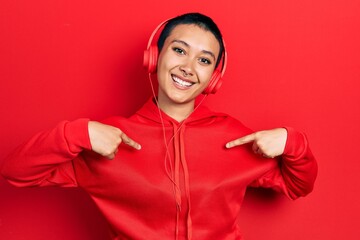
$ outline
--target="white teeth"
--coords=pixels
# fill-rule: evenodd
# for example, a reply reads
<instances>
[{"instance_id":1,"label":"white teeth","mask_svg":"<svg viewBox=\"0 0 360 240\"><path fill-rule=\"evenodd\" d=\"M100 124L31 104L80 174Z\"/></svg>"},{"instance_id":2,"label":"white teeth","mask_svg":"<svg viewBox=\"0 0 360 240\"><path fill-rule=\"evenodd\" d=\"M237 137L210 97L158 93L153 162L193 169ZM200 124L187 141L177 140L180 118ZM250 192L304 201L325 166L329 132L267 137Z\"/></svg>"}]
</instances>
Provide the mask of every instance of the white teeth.
<instances>
[{"instance_id":1,"label":"white teeth","mask_svg":"<svg viewBox=\"0 0 360 240\"><path fill-rule=\"evenodd\" d=\"M175 82L184 87L189 87L193 85L193 83L181 80L181 79L175 76L172 76L172 78Z\"/></svg>"}]
</instances>

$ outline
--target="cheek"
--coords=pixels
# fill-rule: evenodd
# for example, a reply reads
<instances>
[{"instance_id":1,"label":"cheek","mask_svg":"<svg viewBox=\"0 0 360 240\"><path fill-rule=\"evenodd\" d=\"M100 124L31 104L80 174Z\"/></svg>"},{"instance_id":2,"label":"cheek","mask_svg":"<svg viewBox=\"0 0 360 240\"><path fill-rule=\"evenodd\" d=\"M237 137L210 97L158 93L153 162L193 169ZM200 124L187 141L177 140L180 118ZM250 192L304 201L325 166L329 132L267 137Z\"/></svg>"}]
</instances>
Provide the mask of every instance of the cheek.
<instances>
[{"instance_id":1,"label":"cheek","mask_svg":"<svg viewBox=\"0 0 360 240\"><path fill-rule=\"evenodd\" d=\"M202 70L204 71L199 71L198 75L200 79L200 82L205 83L203 84L208 84L212 76L213 72L213 70Z\"/></svg>"},{"instance_id":2,"label":"cheek","mask_svg":"<svg viewBox=\"0 0 360 240\"><path fill-rule=\"evenodd\" d=\"M160 59L159 59L157 67L157 81L158 79L159 86L167 86L165 85L169 83L169 81L168 81L170 76L169 73L171 70L172 65L171 60L165 59L166 58L162 58Z\"/></svg>"},{"instance_id":3,"label":"cheek","mask_svg":"<svg viewBox=\"0 0 360 240\"><path fill-rule=\"evenodd\" d=\"M159 75L164 74L169 71L174 64L173 61L174 61L173 58L167 57L166 53L159 56L159 58L157 68L158 71L157 71Z\"/></svg>"}]
</instances>

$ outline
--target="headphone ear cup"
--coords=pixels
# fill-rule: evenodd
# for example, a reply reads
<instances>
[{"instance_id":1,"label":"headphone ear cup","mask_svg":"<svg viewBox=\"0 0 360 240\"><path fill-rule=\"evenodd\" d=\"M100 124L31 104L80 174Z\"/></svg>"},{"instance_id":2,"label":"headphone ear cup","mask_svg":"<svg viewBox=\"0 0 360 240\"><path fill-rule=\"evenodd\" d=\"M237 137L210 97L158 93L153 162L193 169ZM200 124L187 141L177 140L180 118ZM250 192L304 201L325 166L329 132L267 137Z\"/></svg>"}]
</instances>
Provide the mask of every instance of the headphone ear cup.
<instances>
[{"instance_id":1,"label":"headphone ear cup","mask_svg":"<svg viewBox=\"0 0 360 240\"><path fill-rule=\"evenodd\" d=\"M144 53L143 66L147 69L148 73L152 73L156 72L157 62L158 54L158 50L157 46L151 45L149 48L144 51Z\"/></svg>"},{"instance_id":2,"label":"headphone ear cup","mask_svg":"<svg viewBox=\"0 0 360 240\"><path fill-rule=\"evenodd\" d=\"M213 73L208 85L206 89L204 89L203 94L215 94L219 88L220 88L222 84L221 73L217 68Z\"/></svg>"}]
</instances>

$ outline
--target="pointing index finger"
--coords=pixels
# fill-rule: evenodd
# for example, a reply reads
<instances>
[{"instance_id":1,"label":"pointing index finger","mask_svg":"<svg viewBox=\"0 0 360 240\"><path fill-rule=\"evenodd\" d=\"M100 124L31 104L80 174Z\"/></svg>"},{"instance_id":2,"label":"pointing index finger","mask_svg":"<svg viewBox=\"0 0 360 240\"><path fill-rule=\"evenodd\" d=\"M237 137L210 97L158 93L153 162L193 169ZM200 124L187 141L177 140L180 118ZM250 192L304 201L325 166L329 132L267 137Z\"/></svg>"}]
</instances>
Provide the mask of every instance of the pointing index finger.
<instances>
[{"instance_id":1,"label":"pointing index finger","mask_svg":"<svg viewBox=\"0 0 360 240\"><path fill-rule=\"evenodd\" d=\"M247 135L237 139L229 142L226 144L226 148L230 148L241 145L252 142L255 140L255 133L253 133L248 135Z\"/></svg>"},{"instance_id":2,"label":"pointing index finger","mask_svg":"<svg viewBox=\"0 0 360 240\"><path fill-rule=\"evenodd\" d=\"M123 142L128 145L138 150L140 150L141 149L141 145L130 138L124 133L122 132L120 136Z\"/></svg>"}]
</instances>

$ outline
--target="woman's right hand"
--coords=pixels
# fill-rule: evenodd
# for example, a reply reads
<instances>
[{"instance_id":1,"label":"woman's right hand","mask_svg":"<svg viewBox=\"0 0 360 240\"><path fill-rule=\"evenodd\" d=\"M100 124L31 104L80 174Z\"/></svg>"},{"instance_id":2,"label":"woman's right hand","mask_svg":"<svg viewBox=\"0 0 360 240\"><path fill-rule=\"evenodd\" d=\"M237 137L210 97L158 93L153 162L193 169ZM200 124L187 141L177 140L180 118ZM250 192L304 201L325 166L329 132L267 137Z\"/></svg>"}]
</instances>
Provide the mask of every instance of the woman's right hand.
<instances>
[{"instance_id":1,"label":"woman's right hand","mask_svg":"<svg viewBox=\"0 0 360 240\"><path fill-rule=\"evenodd\" d=\"M98 122L94 121L89 121L88 126L89 136L91 145L93 151L109 159L113 159L118 151L118 146L123 142L128 145L138 150L141 150L141 145L130 138L123 132L118 128Z\"/></svg>"}]
</instances>

